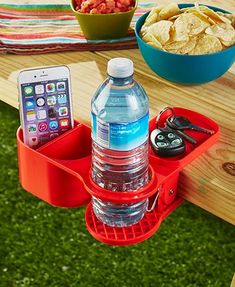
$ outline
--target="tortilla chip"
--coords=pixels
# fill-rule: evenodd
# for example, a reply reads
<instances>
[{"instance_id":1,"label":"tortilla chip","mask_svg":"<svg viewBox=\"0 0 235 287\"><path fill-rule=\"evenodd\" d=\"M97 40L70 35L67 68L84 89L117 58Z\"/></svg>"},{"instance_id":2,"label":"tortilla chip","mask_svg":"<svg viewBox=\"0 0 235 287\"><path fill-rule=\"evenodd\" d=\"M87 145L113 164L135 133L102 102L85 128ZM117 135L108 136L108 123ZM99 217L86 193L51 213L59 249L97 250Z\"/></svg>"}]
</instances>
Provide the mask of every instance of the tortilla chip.
<instances>
[{"instance_id":1,"label":"tortilla chip","mask_svg":"<svg viewBox=\"0 0 235 287\"><path fill-rule=\"evenodd\" d=\"M145 21L145 25L148 26L158 21L159 21L160 17L159 19L159 13L163 7L162 4L161 6L157 6L157 7L152 9L149 14Z\"/></svg>"},{"instance_id":2,"label":"tortilla chip","mask_svg":"<svg viewBox=\"0 0 235 287\"><path fill-rule=\"evenodd\" d=\"M160 11L159 16L160 20L166 20L171 17L176 15L180 14L180 10L177 4L175 3L171 3L166 6Z\"/></svg>"},{"instance_id":3,"label":"tortilla chip","mask_svg":"<svg viewBox=\"0 0 235 287\"><path fill-rule=\"evenodd\" d=\"M202 35L204 36L200 37L195 47L189 54L194 55L199 55L213 53L221 51L223 48L221 43L217 37L210 35Z\"/></svg>"},{"instance_id":4,"label":"tortilla chip","mask_svg":"<svg viewBox=\"0 0 235 287\"><path fill-rule=\"evenodd\" d=\"M154 36L163 46L170 38L170 32L171 26L174 24L170 21L164 20L162 20L149 26L148 31L149 32L154 35Z\"/></svg>"},{"instance_id":5,"label":"tortilla chip","mask_svg":"<svg viewBox=\"0 0 235 287\"><path fill-rule=\"evenodd\" d=\"M229 46L233 45L235 42L235 31L233 27L229 24L228 24L223 23L219 24L208 27L205 31L206 34L215 36L216 37L221 41L223 45L228 47Z\"/></svg>"}]
</instances>

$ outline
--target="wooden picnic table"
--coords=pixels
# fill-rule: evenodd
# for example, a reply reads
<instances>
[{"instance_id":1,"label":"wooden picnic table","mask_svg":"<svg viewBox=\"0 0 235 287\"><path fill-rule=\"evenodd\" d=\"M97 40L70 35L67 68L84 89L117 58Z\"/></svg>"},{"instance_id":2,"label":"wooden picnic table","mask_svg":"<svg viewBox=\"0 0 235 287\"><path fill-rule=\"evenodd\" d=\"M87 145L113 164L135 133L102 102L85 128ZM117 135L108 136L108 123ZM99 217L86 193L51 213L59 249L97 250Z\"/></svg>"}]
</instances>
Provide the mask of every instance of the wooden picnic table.
<instances>
[{"instance_id":1,"label":"wooden picnic table","mask_svg":"<svg viewBox=\"0 0 235 287\"><path fill-rule=\"evenodd\" d=\"M154 117L163 106L178 106L190 109L206 115L217 122L221 128L220 141L184 169L180 178L179 192L180 196L235 225L235 101L235 65L223 76L215 81L203 85L193 86L183 86L169 82L159 77L151 71L145 63L138 49L131 50L118 50L98 52L69 52L35 55L1 55L0 84L1 90L0 99L18 109L17 77L20 70L39 66L58 65L64 64L69 66L71 70L74 113L77 119L86 123L90 123L90 101L97 87L106 76L106 66L109 59L115 57L128 57L134 61L135 69L135 77L143 86L147 92L150 100L150 116ZM220 1L205 1L199 3L212 5L229 10L235 13L235 5L234 0ZM0 0L0 3L43 3L38 0L10 0L4 1ZM47 3L69 3L69 0L48 0ZM156 3L162 3L173 2L167 0L160 0ZM188 3L195 0L187 0Z\"/></svg>"}]
</instances>

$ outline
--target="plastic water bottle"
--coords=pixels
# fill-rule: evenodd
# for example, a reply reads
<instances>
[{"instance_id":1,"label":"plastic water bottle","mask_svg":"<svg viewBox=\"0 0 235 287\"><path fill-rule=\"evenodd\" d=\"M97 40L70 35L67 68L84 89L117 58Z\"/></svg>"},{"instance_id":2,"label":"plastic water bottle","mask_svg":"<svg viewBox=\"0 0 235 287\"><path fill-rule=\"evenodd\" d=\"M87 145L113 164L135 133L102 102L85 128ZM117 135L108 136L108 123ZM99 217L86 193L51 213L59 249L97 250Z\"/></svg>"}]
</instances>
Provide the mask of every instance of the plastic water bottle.
<instances>
[{"instance_id":1,"label":"plastic water bottle","mask_svg":"<svg viewBox=\"0 0 235 287\"><path fill-rule=\"evenodd\" d=\"M91 103L92 129L92 177L95 183L101 187L117 193L117 198L119 192L137 190L147 184L149 180L148 169L148 130L149 108L148 98L144 90L133 78L133 62L125 58L113 58L108 63L108 77L100 86L94 96ZM117 226L122 227L134 224L141 220L145 213L148 205L148 200L144 200L136 203L126 204L116 204L93 197L92 202L93 211L99 220L110 226Z\"/></svg>"}]
</instances>

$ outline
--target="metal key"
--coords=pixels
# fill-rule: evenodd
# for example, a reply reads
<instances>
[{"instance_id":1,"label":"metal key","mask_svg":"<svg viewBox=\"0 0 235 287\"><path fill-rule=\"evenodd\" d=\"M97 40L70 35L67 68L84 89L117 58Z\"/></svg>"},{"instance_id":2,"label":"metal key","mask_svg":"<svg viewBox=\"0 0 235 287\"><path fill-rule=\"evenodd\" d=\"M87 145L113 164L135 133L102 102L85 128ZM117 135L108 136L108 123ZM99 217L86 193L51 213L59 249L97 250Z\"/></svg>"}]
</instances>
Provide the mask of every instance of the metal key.
<instances>
[{"instance_id":1,"label":"metal key","mask_svg":"<svg viewBox=\"0 0 235 287\"><path fill-rule=\"evenodd\" d=\"M167 124L167 127L173 131L177 133L181 136L183 137L189 142L193 144L197 144L197 143L196 139L186 133L181 130L179 130L172 128Z\"/></svg>"},{"instance_id":2,"label":"metal key","mask_svg":"<svg viewBox=\"0 0 235 287\"><path fill-rule=\"evenodd\" d=\"M195 125L189 121L186 117L180 116L174 116L167 119L167 124L174 129L179 130L183 130L190 129L205 133L210 134L214 134L214 131Z\"/></svg>"},{"instance_id":3,"label":"metal key","mask_svg":"<svg viewBox=\"0 0 235 287\"><path fill-rule=\"evenodd\" d=\"M176 116L171 116L171 117L167 119L166 124L167 127L173 130L179 134L179 135L183 137L189 142L193 144L197 144L197 143L196 139L184 132L183 131L176 128L175 125L174 126L170 120L172 118Z\"/></svg>"}]
</instances>

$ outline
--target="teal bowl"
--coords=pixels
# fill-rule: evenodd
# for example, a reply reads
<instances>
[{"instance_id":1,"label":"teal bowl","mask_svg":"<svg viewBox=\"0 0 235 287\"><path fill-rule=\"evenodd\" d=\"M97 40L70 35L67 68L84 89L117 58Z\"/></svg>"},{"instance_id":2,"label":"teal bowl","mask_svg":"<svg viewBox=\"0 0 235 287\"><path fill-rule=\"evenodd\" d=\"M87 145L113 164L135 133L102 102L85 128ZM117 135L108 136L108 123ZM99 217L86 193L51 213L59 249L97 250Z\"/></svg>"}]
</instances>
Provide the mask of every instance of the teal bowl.
<instances>
[{"instance_id":1,"label":"teal bowl","mask_svg":"<svg viewBox=\"0 0 235 287\"><path fill-rule=\"evenodd\" d=\"M145 61L148 65L157 75L170 81L186 85L191 85L207 83L216 79L223 75L233 64L235 60L235 45L232 46L220 52L203 55L185 55L170 53L151 46L144 42L140 37L139 33L144 22L149 13L149 11L139 18L135 27L135 33L140 51ZM224 13L231 13L222 9L210 6L206 6L216 11L220 11ZM179 4L180 8L190 7L195 6L192 4Z\"/></svg>"}]
</instances>

